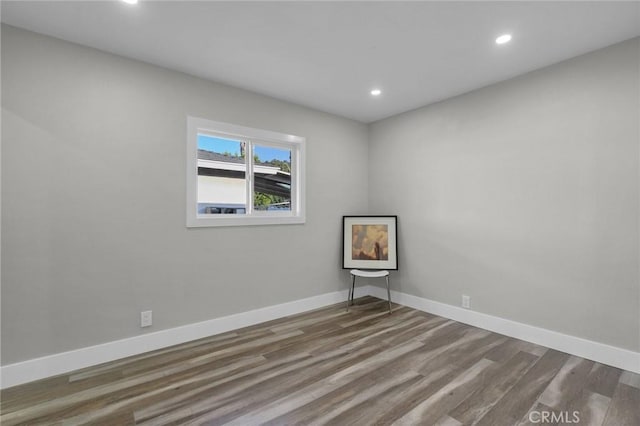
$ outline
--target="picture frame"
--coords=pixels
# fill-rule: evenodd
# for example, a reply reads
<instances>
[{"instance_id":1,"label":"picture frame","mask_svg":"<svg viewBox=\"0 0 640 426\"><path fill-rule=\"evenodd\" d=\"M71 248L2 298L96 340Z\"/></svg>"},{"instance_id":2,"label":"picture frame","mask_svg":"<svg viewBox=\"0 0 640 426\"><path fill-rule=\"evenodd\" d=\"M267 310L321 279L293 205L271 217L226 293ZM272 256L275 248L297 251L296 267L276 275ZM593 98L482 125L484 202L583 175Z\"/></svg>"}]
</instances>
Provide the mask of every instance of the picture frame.
<instances>
[{"instance_id":1,"label":"picture frame","mask_svg":"<svg viewBox=\"0 0 640 426\"><path fill-rule=\"evenodd\" d=\"M364 215L360 216L343 216L342 227L343 269L393 270L398 270L397 243L397 215Z\"/></svg>"}]
</instances>

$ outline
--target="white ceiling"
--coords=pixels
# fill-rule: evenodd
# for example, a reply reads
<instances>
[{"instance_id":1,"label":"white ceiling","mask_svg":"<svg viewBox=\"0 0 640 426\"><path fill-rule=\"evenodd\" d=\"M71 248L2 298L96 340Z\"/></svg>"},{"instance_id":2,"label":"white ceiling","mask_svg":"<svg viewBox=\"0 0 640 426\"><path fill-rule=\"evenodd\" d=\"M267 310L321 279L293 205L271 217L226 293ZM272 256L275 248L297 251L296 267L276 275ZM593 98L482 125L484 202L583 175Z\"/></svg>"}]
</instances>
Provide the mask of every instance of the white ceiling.
<instances>
[{"instance_id":1,"label":"white ceiling","mask_svg":"<svg viewBox=\"0 0 640 426\"><path fill-rule=\"evenodd\" d=\"M640 2L239 2L140 1L138 5L130 6L120 1L22 2L2 1L2 22L107 51L365 122L371 122L485 86L541 67L640 35ZM494 44L495 37L506 32L514 34L512 42L501 46ZM384 93L375 99L368 92L376 86Z\"/></svg>"}]
</instances>

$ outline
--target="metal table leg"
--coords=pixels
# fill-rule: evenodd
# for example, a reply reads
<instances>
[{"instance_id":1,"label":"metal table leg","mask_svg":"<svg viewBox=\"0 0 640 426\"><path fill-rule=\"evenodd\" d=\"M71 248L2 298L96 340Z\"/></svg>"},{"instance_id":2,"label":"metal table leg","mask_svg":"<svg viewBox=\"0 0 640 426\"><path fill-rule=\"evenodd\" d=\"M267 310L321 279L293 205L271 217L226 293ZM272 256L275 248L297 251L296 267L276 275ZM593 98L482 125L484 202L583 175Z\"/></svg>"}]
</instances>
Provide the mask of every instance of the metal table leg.
<instances>
[{"instance_id":1,"label":"metal table leg","mask_svg":"<svg viewBox=\"0 0 640 426\"><path fill-rule=\"evenodd\" d=\"M390 291L389 276L386 276L386 282L388 297L388 305L390 315L392 313L391 304Z\"/></svg>"}]
</instances>

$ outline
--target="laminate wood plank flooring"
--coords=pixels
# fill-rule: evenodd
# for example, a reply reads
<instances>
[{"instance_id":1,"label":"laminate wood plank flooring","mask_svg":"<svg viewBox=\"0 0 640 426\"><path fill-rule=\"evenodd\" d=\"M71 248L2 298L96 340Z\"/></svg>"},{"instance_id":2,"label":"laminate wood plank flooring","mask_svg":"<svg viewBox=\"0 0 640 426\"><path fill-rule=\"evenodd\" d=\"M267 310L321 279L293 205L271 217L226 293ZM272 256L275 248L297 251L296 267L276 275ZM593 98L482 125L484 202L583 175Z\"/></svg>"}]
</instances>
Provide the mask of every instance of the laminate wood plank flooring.
<instances>
[{"instance_id":1,"label":"laminate wood plank flooring","mask_svg":"<svg viewBox=\"0 0 640 426\"><path fill-rule=\"evenodd\" d=\"M604 426L640 426L640 375L394 304L394 312L388 315L386 301L364 296L347 312L343 303L50 378L0 391L0 425L62 425L91 424L116 425L437 425L441 426L490 425L576 424ZM543 414L548 420L541 424Z\"/></svg>"}]
</instances>

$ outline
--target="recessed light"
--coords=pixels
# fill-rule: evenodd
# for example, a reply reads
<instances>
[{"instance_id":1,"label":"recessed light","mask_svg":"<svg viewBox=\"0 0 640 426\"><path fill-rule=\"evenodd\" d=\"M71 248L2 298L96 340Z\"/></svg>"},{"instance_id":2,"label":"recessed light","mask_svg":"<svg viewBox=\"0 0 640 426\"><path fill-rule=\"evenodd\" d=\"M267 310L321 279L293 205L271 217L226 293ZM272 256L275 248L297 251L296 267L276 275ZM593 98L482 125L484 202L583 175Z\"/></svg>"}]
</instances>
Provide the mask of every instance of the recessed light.
<instances>
[{"instance_id":1,"label":"recessed light","mask_svg":"<svg viewBox=\"0 0 640 426\"><path fill-rule=\"evenodd\" d=\"M121 0L124 2L128 4L133 5L138 3L138 0Z\"/></svg>"},{"instance_id":2,"label":"recessed light","mask_svg":"<svg viewBox=\"0 0 640 426\"><path fill-rule=\"evenodd\" d=\"M378 96L382 93L380 89L372 89L374 90L370 90L372 91L370 92L372 96Z\"/></svg>"},{"instance_id":3,"label":"recessed light","mask_svg":"<svg viewBox=\"0 0 640 426\"><path fill-rule=\"evenodd\" d=\"M504 44L509 42L512 38L511 34L503 34L496 38L495 42L497 43L495 44Z\"/></svg>"}]
</instances>

